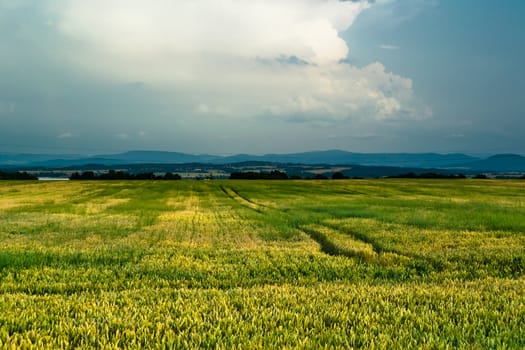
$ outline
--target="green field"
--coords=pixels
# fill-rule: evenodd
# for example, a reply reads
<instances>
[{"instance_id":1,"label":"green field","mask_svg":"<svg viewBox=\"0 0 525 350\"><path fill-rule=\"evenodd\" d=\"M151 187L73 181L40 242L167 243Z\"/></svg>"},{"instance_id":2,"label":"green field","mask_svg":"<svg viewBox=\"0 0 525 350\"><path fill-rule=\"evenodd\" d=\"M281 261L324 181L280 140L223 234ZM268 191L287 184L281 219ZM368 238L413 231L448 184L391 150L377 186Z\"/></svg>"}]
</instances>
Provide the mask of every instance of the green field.
<instances>
[{"instance_id":1,"label":"green field","mask_svg":"<svg viewBox=\"0 0 525 350\"><path fill-rule=\"evenodd\" d=\"M0 347L99 348L297 348L525 348L525 181L453 180L244 181L224 181L0 182Z\"/></svg>"}]
</instances>

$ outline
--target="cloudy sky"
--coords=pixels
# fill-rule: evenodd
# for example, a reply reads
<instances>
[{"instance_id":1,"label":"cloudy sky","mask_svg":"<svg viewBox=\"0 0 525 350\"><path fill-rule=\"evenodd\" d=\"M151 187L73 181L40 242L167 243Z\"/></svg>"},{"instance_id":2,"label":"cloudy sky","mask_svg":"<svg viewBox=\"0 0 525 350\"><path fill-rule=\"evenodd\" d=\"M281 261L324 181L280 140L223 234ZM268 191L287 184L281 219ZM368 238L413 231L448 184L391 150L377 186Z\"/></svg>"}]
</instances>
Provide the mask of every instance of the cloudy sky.
<instances>
[{"instance_id":1,"label":"cloudy sky","mask_svg":"<svg viewBox=\"0 0 525 350\"><path fill-rule=\"evenodd\" d=\"M142 149L215 154L289 152L330 149L341 149L359 152L416 152L525 153L525 0L508 0L502 3L486 0L377 0L373 1L301 0L0 0L0 152L76 153L91 154Z\"/></svg>"}]
</instances>

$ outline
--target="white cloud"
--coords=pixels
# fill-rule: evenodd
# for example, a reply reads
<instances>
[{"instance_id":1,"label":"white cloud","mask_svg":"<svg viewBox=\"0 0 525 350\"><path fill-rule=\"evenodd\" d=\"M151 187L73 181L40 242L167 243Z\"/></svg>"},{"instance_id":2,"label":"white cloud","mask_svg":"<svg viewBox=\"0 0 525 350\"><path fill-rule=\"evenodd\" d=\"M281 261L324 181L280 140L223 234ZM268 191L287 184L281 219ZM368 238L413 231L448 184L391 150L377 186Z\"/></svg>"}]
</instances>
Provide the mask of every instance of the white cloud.
<instances>
[{"instance_id":1,"label":"white cloud","mask_svg":"<svg viewBox=\"0 0 525 350\"><path fill-rule=\"evenodd\" d=\"M401 47L389 44L384 44L380 45L381 50L382 49L389 50L399 50L400 48Z\"/></svg>"},{"instance_id":2,"label":"white cloud","mask_svg":"<svg viewBox=\"0 0 525 350\"><path fill-rule=\"evenodd\" d=\"M271 115L285 118L298 116L304 120L324 120L330 122L360 118L383 120L421 117L428 114L414 103L411 80L386 72L382 64L376 63L360 68L342 62L351 50L339 34L349 28L360 13L370 6L367 2L328 0L187 0L182 1L160 0L71 0L59 11L57 24L63 34L76 43L68 55L71 64L91 74L121 82L142 81L164 92L171 91L178 96L183 95L187 103L194 106L190 112L197 116L243 117L258 115ZM301 61L308 64L293 64Z\"/></svg>"},{"instance_id":3,"label":"white cloud","mask_svg":"<svg viewBox=\"0 0 525 350\"><path fill-rule=\"evenodd\" d=\"M215 56L229 56L250 58L259 57L272 58L282 55L289 56L294 55L310 62L321 63L335 61L345 58L347 51L346 43L338 36L338 32L345 30L351 25L359 13L367 7L367 3L343 2L332 0L188 0L183 1L159 0L152 1L136 0L71 0L63 10L60 26L64 33L90 41L100 49L112 54L137 54L139 59L149 60L153 54L160 60L178 59L199 53Z\"/></svg>"},{"instance_id":4,"label":"white cloud","mask_svg":"<svg viewBox=\"0 0 525 350\"><path fill-rule=\"evenodd\" d=\"M347 64L337 64L320 67L316 66L296 67L294 72L288 67L280 88L275 91L273 97L268 93L266 97L269 102L259 114L268 114L286 117L292 115L294 120L298 121L313 120L322 120L334 122L346 120L365 120L414 119L428 116L428 112L422 112L415 106L412 89L412 81L394 74L386 72L384 66L377 62L361 68L357 68ZM283 91L287 92L281 95Z\"/></svg>"},{"instance_id":5,"label":"white cloud","mask_svg":"<svg viewBox=\"0 0 525 350\"><path fill-rule=\"evenodd\" d=\"M70 132L65 132L59 135L58 136L59 139L70 139L74 137L74 135Z\"/></svg>"}]
</instances>

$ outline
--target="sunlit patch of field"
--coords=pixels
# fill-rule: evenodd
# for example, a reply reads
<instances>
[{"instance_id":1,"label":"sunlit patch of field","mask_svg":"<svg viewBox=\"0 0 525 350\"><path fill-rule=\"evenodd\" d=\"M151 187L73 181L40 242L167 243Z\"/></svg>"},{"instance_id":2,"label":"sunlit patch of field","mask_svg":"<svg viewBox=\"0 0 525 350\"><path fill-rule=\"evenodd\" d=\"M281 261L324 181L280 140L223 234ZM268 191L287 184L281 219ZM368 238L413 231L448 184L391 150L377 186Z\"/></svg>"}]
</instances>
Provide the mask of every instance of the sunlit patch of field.
<instances>
[{"instance_id":1,"label":"sunlit patch of field","mask_svg":"<svg viewBox=\"0 0 525 350\"><path fill-rule=\"evenodd\" d=\"M117 205L126 203L130 199L126 198L114 198L110 199L107 199L96 202L95 201L89 202L84 203L85 211L86 215L91 215L95 214L102 213L109 208Z\"/></svg>"},{"instance_id":2,"label":"sunlit patch of field","mask_svg":"<svg viewBox=\"0 0 525 350\"><path fill-rule=\"evenodd\" d=\"M187 196L172 197L167 203L171 210L166 211L159 215L155 224L147 229L151 232L162 232L164 239L156 243L160 247L211 248L221 246L236 249L247 249L260 247L264 242L259 238L257 229L248 221L244 221L230 204L229 199L203 196L191 191Z\"/></svg>"},{"instance_id":3,"label":"sunlit patch of field","mask_svg":"<svg viewBox=\"0 0 525 350\"><path fill-rule=\"evenodd\" d=\"M525 181L480 181L396 180L300 181L108 181L51 183L3 182L0 191L0 347L73 348L155 347L182 348L497 348L525 348L525 207Z\"/></svg>"},{"instance_id":4,"label":"sunlit patch of field","mask_svg":"<svg viewBox=\"0 0 525 350\"><path fill-rule=\"evenodd\" d=\"M0 210L7 210L19 207L42 206L50 205L61 203L65 203L71 199L74 195L78 194L80 187L76 186L67 187L65 186L57 186L53 184L31 182L28 184L22 184L14 182L8 182L10 186L0 186ZM36 189L38 189L38 196L29 196L26 194L32 192Z\"/></svg>"}]
</instances>

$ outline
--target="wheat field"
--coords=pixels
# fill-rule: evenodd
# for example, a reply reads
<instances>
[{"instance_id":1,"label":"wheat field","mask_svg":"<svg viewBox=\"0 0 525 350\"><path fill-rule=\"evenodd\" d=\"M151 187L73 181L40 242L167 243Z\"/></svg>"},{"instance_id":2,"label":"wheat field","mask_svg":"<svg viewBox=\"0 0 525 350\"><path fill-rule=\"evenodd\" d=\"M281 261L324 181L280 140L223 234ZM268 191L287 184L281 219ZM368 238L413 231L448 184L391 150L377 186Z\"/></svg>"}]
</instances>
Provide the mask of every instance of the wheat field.
<instances>
[{"instance_id":1,"label":"wheat field","mask_svg":"<svg viewBox=\"0 0 525 350\"><path fill-rule=\"evenodd\" d=\"M299 181L137 181L0 182L0 347L6 348L383 348L525 348L525 181L460 180L389 180Z\"/></svg>"}]
</instances>

